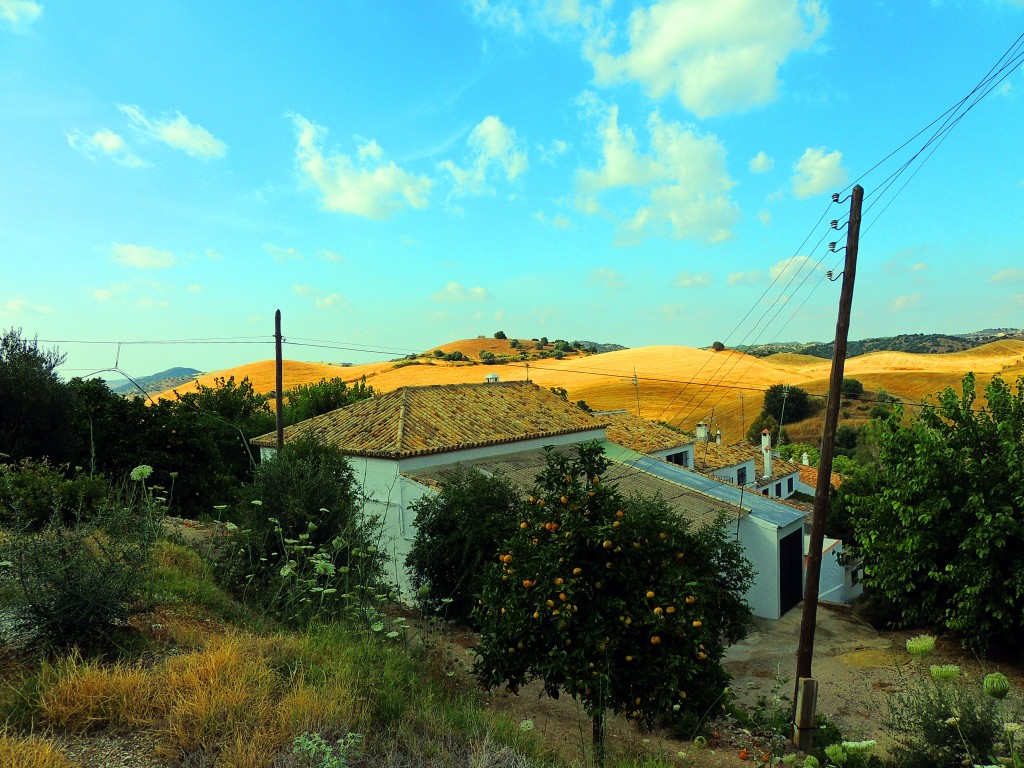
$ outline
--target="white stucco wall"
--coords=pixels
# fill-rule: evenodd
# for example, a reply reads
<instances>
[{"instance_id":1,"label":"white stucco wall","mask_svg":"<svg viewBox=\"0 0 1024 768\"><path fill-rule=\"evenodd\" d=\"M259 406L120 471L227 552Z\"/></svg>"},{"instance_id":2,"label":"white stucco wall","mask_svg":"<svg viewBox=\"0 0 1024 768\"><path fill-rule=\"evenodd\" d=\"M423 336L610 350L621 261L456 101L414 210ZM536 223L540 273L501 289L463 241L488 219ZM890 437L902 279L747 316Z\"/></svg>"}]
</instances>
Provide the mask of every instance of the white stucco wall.
<instances>
[{"instance_id":1,"label":"white stucco wall","mask_svg":"<svg viewBox=\"0 0 1024 768\"><path fill-rule=\"evenodd\" d=\"M737 477L737 470L741 467L746 468L746 484L752 483L755 479L755 470L753 458L750 460L717 470L712 471L713 475L734 484L738 484Z\"/></svg>"},{"instance_id":2,"label":"white stucco wall","mask_svg":"<svg viewBox=\"0 0 1024 768\"><path fill-rule=\"evenodd\" d=\"M774 619L779 618L780 605L779 590L779 574L778 527L750 515L740 519L739 529L739 539L744 548L744 554L751 563L755 571L755 578L745 597L755 616Z\"/></svg>"},{"instance_id":3,"label":"white stucco wall","mask_svg":"<svg viewBox=\"0 0 1024 768\"><path fill-rule=\"evenodd\" d=\"M823 541L823 546L819 587L819 600L843 604L848 604L863 592L863 586L858 580L855 584L854 574L855 568L840 565L839 558L843 550L842 541L826 537ZM805 562L809 549L810 535L804 537Z\"/></svg>"}]
</instances>

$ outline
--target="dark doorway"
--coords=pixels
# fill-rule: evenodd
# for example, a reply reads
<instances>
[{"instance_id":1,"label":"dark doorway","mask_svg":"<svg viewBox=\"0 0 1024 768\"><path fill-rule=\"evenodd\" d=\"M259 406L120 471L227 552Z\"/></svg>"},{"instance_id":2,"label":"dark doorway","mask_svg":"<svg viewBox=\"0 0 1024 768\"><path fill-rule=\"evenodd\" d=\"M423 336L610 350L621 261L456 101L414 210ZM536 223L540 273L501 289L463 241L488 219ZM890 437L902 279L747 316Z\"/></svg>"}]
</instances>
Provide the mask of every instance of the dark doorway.
<instances>
[{"instance_id":1,"label":"dark doorway","mask_svg":"<svg viewBox=\"0 0 1024 768\"><path fill-rule=\"evenodd\" d=\"M800 602L803 596L803 533L801 528L782 538L779 544L780 617Z\"/></svg>"}]
</instances>

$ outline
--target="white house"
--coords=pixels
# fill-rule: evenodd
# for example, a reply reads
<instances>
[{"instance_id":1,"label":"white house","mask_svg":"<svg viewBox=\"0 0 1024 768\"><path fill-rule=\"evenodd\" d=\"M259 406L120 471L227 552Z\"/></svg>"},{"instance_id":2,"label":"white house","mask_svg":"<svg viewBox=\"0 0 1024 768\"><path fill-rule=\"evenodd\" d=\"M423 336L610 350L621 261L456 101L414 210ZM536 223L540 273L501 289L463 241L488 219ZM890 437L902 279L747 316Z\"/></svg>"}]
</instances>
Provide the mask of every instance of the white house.
<instances>
[{"instance_id":1,"label":"white house","mask_svg":"<svg viewBox=\"0 0 1024 768\"><path fill-rule=\"evenodd\" d=\"M534 383L518 381L480 384L404 387L285 428L285 442L308 432L340 447L347 455L366 496L366 509L382 518L398 584L407 585L403 564L415 533L411 503L434 491L445 470L459 464L474 466L485 472L500 472L524 488L530 488L544 463L543 447L566 447L595 440L603 443L605 455L613 463L605 477L625 492L655 493L696 524L708 524L724 512L759 575L747 596L755 615L776 619L799 601L802 591L802 512L741 487L706 477L684 468L694 458L685 436L638 418L611 414L591 415ZM254 439L264 461L275 453L276 435L271 433ZM645 449L642 453L609 439L609 434ZM678 465L654 456L675 457Z\"/></svg>"}]
</instances>

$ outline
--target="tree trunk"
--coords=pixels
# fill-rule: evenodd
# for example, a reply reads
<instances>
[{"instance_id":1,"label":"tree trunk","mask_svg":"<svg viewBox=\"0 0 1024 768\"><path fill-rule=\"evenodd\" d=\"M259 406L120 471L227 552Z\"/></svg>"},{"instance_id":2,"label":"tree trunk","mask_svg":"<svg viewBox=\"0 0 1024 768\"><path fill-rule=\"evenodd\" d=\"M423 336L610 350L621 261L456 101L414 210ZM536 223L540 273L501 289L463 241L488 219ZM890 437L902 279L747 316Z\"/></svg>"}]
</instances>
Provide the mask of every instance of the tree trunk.
<instances>
[{"instance_id":1,"label":"tree trunk","mask_svg":"<svg viewBox=\"0 0 1024 768\"><path fill-rule=\"evenodd\" d=\"M592 714L592 727L593 759L594 765L598 768L603 768L605 755L604 744L604 725L605 713L603 710Z\"/></svg>"}]
</instances>

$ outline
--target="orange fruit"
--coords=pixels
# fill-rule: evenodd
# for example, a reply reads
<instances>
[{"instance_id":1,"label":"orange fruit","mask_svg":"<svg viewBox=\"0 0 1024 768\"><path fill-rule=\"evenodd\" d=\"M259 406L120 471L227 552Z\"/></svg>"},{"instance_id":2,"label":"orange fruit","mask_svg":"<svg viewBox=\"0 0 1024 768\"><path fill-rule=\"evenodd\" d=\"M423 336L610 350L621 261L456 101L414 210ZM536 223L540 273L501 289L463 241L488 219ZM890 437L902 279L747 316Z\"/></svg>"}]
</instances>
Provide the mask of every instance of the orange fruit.
<instances>
[{"instance_id":1,"label":"orange fruit","mask_svg":"<svg viewBox=\"0 0 1024 768\"><path fill-rule=\"evenodd\" d=\"M657 606L653 609L653 613L656 615L660 615L663 613L663 609L659 606Z\"/></svg>"},{"instance_id":2,"label":"orange fruit","mask_svg":"<svg viewBox=\"0 0 1024 768\"><path fill-rule=\"evenodd\" d=\"M553 608L555 604L554 601L549 599L545 603L548 608Z\"/></svg>"},{"instance_id":3,"label":"orange fruit","mask_svg":"<svg viewBox=\"0 0 1024 768\"><path fill-rule=\"evenodd\" d=\"M702 622L699 620L694 620L691 625L695 628L699 628L702 626Z\"/></svg>"},{"instance_id":4,"label":"orange fruit","mask_svg":"<svg viewBox=\"0 0 1024 768\"><path fill-rule=\"evenodd\" d=\"M573 575L578 575L582 572L582 568L578 567L577 567L572 570Z\"/></svg>"},{"instance_id":5,"label":"orange fruit","mask_svg":"<svg viewBox=\"0 0 1024 768\"><path fill-rule=\"evenodd\" d=\"M633 661L633 657L632 655L629 655L625 656L625 661L627 662L631 662Z\"/></svg>"},{"instance_id":6,"label":"orange fruit","mask_svg":"<svg viewBox=\"0 0 1024 768\"><path fill-rule=\"evenodd\" d=\"M659 645L661 641L661 640L660 636L656 635L655 635L651 637L651 641L652 645Z\"/></svg>"},{"instance_id":7,"label":"orange fruit","mask_svg":"<svg viewBox=\"0 0 1024 768\"><path fill-rule=\"evenodd\" d=\"M653 591L648 591L646 594L647 599L653 599L655 596L655 592Z\"/></svg>"},{"instance_id":8,"label":"orange fruit","mask_svg":"<svg viewBox=\"0 0 1024 768\"><path fill-rule=\"evenodd\" d=\"M559 577L554 580L554 582L556 586L560 586L564 583L564 579L560 577Z\"/></svg>"},{"instance_id":9,"label":"orange fruit","mask_svg":"<svg viewBox=\"0 0 1024 768\"><path fill-rule=\"evenodd\" d=\"M673 606L668 606L665 610L666 614L673 614L676 612L676 608Z\"/></svg>"},{"instance_id":10,"label":"orange fruit","mask_svg":"<svg viewBox=\"0 0 1024 768\"><path fill-rule=\"evenodd\" d=\"M568 504L568 499L567 497L563 495L560 500L562 504Z\"/></svg>"},{"instance_id":11,"label":"orange fruit","mask_svg":"<svg viewBox=\"0 0 1024 768\"><path fill-rule=\"evenodd\" d=\"M686 597L686 603L689 605L693 605L696 601L696 597L692 595L690 595Z\"/></svg>"},{"instance_id":12,"label":"orange fruit","mask_svg":"<svg viewBox=\"0 0 1024 768\"><path fill-rule=\"evenodd\" d=\"M616 513L616 517L621 518L624 516L624 511L622 510L618 510Z\"/></svg>"},{"instance_id":13,"label":"orange fruit","mask_svg":"<svg viewBox=\"0 0 1024 768\"><path fill-rule=\"evenodd\" d=\"M520 523L520 529L525 529L528 527L528 523L524 521Z\"/></svg>"},{"instance_id":14,"label":"orange fruit","mask_svg":"<svg viewBox=\"0 0 1024 768\"><path fill-rule=\"evenodd\" d=\"M613 542L610 540L605 540L602 545L604 549L611 549L613 546Z\"/></svg>"},{"instance_id":15,"label":"orange fruit","mask_svg":"<svg viewBox=\"0 0 1024 768\"><path fill-rule=\"evenodd\" d=\"M524 588L528 588L532 585L532 581L528 579L523 581L523 586Z\"/></svg>"},{"instance_id":16,"label":"orange fruit","mask_svg":"<svg viewBox=\"0 0 1024 768\"><path fill-rule=\"evenodd\" d=\"M613 522L613 527L616 528L620 526L620 521L617 520Z\"/></svg>"}]
</instances>

